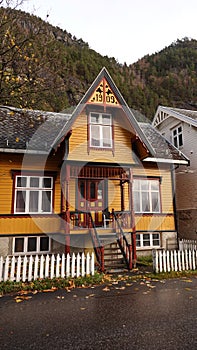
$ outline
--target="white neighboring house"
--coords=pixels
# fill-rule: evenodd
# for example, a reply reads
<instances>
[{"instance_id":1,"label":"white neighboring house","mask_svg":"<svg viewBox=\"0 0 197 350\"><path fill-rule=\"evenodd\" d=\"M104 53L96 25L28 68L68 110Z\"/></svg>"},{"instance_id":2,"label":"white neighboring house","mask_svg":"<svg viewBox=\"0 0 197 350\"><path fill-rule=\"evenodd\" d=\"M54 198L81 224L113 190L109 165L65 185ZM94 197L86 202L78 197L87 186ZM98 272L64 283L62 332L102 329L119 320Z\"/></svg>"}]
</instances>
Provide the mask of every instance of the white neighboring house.
<instances>
[{"instance_id":1,"label":"white neighboring house","mask_svg":"<svg viewBox=\"0 0 197 350\"><path fill-rule=\"evenodd\" d=\"M197 239L197 111L174 108L169 107L159 106L155 114L152 124L161 134L184 154L190 161L190 165L187 167L181 165L176 168L176 198L177 220L179 237L189 239Z\"/></svg>"}]
</instances>

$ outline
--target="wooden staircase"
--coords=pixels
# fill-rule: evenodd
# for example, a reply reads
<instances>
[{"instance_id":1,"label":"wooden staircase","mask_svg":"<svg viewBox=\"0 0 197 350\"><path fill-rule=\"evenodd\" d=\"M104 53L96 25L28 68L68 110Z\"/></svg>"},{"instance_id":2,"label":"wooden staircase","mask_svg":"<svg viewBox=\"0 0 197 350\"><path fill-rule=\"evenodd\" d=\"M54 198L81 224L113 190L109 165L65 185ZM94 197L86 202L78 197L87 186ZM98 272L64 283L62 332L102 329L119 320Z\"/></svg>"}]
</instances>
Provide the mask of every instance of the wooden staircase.
<instances>
[{"instance_id":1,"label":"wooden staircase","mask_svg":"<svg viewBox=\"0 0 197 350\"><path fill-rule=\"evenodd\" d=\"M106 234L99 234L100 241L104 247L104 258L105 270L108 272L115 272L127 270L127 266L124 258L119 246L117 239L116 233L110 233Z\"/></svg>"}]
</instances>

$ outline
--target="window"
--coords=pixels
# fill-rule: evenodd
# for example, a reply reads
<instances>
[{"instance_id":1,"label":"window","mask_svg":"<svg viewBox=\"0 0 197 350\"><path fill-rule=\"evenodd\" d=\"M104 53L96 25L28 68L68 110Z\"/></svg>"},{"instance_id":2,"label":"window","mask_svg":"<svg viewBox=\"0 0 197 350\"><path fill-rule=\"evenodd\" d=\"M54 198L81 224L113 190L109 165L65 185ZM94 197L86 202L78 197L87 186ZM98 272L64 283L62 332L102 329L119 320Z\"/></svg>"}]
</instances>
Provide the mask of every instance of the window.
<instances>
[{"instance_id":1,"label":"window","mask_svg":"<svg viewBox=\"0 0 197 350\"><path fill-rule=\"evenodd\" d=\"M27 237L14 237L13 242L13 254L29 254L46 253L50 252L51 246L51 241L49 237L45 236L29 236Z\"/></svg>"},{"instance_id":2,"label":"window","mask_svg":"<svg viewBox=\"0 0 197 350\"><path fill-rule=\"evenodd\" d=\"M141 234L136 234L136 244L137 248L145 248L160 247L160 234L158 233L139 233Z\"/></svg>"},{"instance_id":3,"label":"window","mask_svg":"<svg viewBox=\"0 0 197 350\"><path fill-rule=\"evenodd\" d=\"M180 125L178 126L172 130L172 140L175 147L180 148L182 145L183 147L183 132L182 125Z\"/></svg>"},{"instance_id":4,"label":"window","mask_svg":"<svg viewBox=\"0 0 197 350\"><path fill-rule=\"evenodd\" d=\"M112 148L112 119L110 114L94 113L90 113L90 147L103 148Z\"/></svg>"},{"instance_id":5,"label":"window","mask_svg":"<svg viewBox=\"0 0 197 350\"><path fill-rule=\"evenodd\" d=\"M144 213L159 213L160 211L160 192L159 179L157 180L138 179L134 179L133 191L134 199L134 208L135 212Z\"/></svg>"},{"instance_id":6,"label":"window","mask_svg":"<svg viewBox=\"0 0 197 350\"><path fill-rule=\"evenodd\" d=\"M52 205L53 183L53 177L25 176L16 176L15 183L15 192L14 209L14 213L52 213Z\"/></svg>"}]
</instances>

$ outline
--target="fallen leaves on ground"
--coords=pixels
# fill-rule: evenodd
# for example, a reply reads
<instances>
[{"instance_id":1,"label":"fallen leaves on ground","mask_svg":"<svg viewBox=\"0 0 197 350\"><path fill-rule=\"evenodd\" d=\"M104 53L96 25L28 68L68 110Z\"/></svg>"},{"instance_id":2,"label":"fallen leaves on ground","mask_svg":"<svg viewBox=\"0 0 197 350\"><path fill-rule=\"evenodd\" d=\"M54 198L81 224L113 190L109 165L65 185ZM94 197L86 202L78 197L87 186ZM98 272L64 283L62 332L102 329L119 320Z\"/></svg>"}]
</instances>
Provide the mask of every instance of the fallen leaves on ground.
<instances>
[{"instance_id":1,"label":"fallen leaves on ground","mask_svg":"<svg viewBox=\"0 0 197 350\"><path fill-rule=\"evenodd\" d=\"M49 289L44 289L43 292L53 292L57 290L59 288L55 287L53 287Z\"/></svg>"},{"instance_id":2,"label":"fallen leaves on ground","mask_svg":"<svg viewBox=\"0 0 197 350\"><path fill-rule=\"evenodd\" d=\"M106 287L102 289L103 291L108 292L110 291L110 288L106 286Z\"/></svg>"},{"instance_id":3,"label":"fallen leaves on ground","mask_svg":"<svg viewBox=\"0 0 197 350\"><path fill-rule=\"evenodd\" d=\"M28 300L32 298L32 296L31 296L19 295L21 296L17 296L14 298L16 303L19 303L25 300Z\"/></svg>"}]
</instances>

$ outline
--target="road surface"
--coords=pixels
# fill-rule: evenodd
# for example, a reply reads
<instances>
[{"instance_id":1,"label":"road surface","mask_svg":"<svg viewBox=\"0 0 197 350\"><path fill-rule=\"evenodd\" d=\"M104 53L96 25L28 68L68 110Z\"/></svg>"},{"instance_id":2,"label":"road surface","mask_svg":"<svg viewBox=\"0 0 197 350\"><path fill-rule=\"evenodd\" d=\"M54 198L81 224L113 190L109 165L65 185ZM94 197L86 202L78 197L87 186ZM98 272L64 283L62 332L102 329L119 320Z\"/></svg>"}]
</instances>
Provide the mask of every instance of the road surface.
<instances>
[{"instance_id":1,"label":"road surface","mask_svg":"<svg viewBox=\"0 0 197 350\"><path fill-rule=\"evenodd\" d=\"M84 350L104 349L137 350L149 349L154 350L197 350L197 277L183 278L159 281L153 281L143 280L127 282L123 281L112 283L92 288L81 288L77 289L42 292L35 294L30 293L26 295L8 295L0 298L0 349L5 350L28 350L32 349L41 350L73 350L77 349Z\"/></svg>"}]
</instances>

